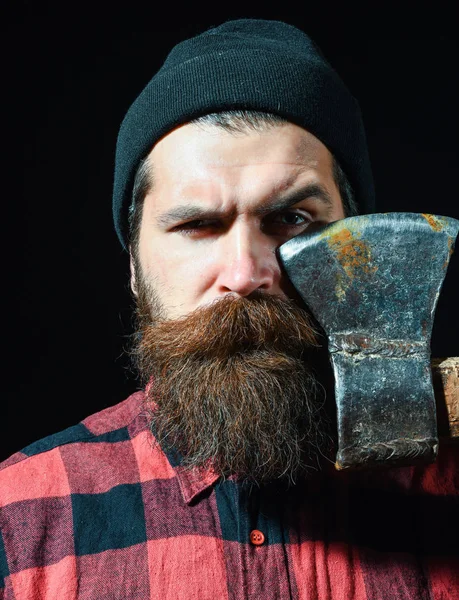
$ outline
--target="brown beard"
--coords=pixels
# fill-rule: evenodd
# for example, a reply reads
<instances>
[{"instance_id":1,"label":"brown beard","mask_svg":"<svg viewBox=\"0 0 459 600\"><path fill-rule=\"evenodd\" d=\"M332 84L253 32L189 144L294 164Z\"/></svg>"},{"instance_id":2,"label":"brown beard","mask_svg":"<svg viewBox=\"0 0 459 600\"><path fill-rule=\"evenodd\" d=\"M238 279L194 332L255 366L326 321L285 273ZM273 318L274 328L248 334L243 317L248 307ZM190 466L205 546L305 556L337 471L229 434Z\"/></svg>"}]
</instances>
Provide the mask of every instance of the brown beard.
<instances>
[{"instance_id":1,"label":"brown beard","mask_svg":"<svg viewBox=\"0 0 459 600\"><path fill-rule=\"evenodd\" d=\"M224 297L179 319L168 320L154 291L142 278L137 278L138 286L137 308L138 332L133 352L136 365L145 383L152 380L154 385L147 386L147 399L152 409L152 426L156 438L164 449L173 448L182 454L184 466L191 468L211 466L215 472L224 477L234 475L239 479L260 484L281 479L295 482L298 476L317 469L320 460L330 449L323 386L318 383L312 364L318 351L317 334L307 312L292 301L269 295L256 293L247 298Z\"/></svg>"}]
</instances>

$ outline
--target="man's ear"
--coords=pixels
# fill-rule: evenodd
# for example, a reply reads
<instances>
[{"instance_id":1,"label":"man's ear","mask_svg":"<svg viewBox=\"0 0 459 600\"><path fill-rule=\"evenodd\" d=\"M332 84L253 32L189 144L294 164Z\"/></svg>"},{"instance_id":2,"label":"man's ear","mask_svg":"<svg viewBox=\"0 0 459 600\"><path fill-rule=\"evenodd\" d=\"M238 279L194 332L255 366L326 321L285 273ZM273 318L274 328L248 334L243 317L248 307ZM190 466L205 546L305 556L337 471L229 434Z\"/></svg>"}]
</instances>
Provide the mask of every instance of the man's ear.
<instances>
[{"instance_id":1,"label":"man's ear","mask_svg":"<svg viewBox=\"0 0 459 600\"><path fill-rule=\"evenodd\" d=\"M137 284L135 268L133 255L130 248L129 253L130 251L130 284L131 290L135 298L137 298L138 297Z\"/></svg>"}]
</instances>

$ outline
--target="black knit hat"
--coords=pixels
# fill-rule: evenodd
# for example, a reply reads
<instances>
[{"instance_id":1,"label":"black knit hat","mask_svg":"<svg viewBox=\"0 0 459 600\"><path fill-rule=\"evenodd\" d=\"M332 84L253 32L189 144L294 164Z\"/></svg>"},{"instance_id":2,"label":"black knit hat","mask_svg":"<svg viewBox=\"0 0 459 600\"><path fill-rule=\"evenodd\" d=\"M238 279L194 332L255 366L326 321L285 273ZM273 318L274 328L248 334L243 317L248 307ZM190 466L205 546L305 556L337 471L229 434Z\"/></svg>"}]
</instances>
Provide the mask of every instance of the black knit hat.
<instances>
[{"instance_id":1,"label":"black knit hat","mask_svg":"<svg viewBox=\"0 0 459 600\"><path fill-rule=\"evenodd\" d=\"M275 113L308 130L324 143L340 163L354 189L360 211L366 213L374 211L374 188L364 129L359 106L337 74L326 61L310 38L297 28L279 21L242 19L227 22L175 46L160 69L130 107L121 125L117 142L113 202L113 212L116 231L121 242L126 248L128 231L128 210L131 200L134 176L139 164L159 139L176 127L202 115L231 109L254 110Z\"/></svg>"}]
</instances>

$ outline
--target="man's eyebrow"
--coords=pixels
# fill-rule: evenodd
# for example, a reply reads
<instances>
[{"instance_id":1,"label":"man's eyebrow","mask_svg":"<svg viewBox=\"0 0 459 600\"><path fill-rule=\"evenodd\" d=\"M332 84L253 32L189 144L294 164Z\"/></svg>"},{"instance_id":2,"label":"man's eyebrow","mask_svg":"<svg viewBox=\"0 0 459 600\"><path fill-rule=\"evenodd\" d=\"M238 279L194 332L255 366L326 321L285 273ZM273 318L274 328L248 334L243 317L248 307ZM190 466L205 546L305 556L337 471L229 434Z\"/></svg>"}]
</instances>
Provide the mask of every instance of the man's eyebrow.
<instances>
[{"instance_id":1,"label":"man's eyebrow","mask_svg":"<svg viewBox=\"0 0 459 600\"><path fill-rule=\"evenodd\" d=\"M165 228L178 222L184 222L190 220L202 220L207 219L209 220L221 218L223 216L230 216L235 211L232 211L230 215L219 210L211 209L198 205L187 205L179 206L173 208L159 215L156 220L158 225Z\"/></svg>"},{"instance_id":2,"label":"man's eyebrow","mask_svg":"<svg viewBox=\"0 0 459 600\"><path fill-rule=\"evenodd\" d=\"M333 207L333 199L329 193L322 185L315 183L310 183L297 190L280 197L278 196L249 212L258 216L263 216L272 212L276 212L284 210L312 196L316 198L328 207ZM178 222L184 222L190 220L218 219L223 217L227 218L233 216L235 211L228 213L219 210L211 209L198 205L187 204L175 207L159 215L156 220L158 225L165 228Z\"/></svg>"},{"instance_id":3,"label":"man's eyebrow","mask_svg":"<svg viewBox=\"0 0 459 600\"><path fill-rule=\"evenodd\" d=\"M282 211L310 197L315 197L330 209L333 205L333 200L329 192L321 184L315 183L309 183L299 189L276 198L263 204L262 206L256 208L253 212L258 215L264 215L268 213Z\"/></svg>"}]
</instances>

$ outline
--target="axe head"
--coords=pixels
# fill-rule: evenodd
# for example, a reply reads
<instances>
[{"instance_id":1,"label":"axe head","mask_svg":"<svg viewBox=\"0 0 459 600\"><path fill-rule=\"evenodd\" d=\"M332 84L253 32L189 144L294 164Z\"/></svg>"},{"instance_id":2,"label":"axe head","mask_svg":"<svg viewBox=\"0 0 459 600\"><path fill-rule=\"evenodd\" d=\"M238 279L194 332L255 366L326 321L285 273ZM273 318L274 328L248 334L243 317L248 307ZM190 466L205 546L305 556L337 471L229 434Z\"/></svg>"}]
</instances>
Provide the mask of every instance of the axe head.
<instances>
[{"instance_id":1,"label":"axe head","mask_svg":"<svg viewBox=\"0 0 459 600\"><path fill-rule=\"evenodd\" d=\"M436 305L459 229L459 221L448 217L414 213L384 213L346 218L293 238L279 248L280 259L290 280L325 332L335 379L335 398L337 407L338 443L336 465L338 469L372 466L381 464L404 465L420 461L429 462L435 460L438 444L435 403L430 364L430 341Z\"/></svg>"}]
</instances>

